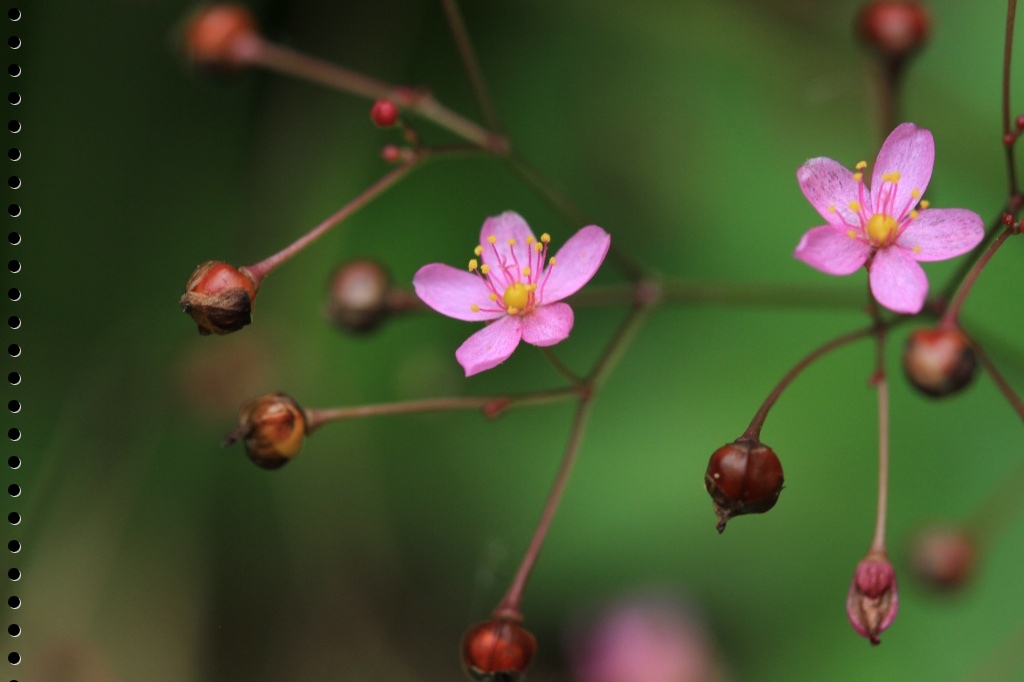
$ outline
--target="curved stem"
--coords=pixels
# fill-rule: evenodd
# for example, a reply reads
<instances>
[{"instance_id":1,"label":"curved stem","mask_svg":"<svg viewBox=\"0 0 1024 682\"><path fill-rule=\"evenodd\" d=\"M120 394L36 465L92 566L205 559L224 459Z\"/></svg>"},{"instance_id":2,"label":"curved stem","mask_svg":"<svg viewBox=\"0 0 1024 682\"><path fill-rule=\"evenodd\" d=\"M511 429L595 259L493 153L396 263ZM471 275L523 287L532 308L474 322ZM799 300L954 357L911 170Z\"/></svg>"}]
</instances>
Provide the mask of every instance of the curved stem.
<instances>
[{"instance_id":1,"label":"curved stem","mask_svg":"<svg viewBox=\"0 0 1024 682\"><path fill-rule=\"evenodd\" d=\"M815 349L792 367L780 381L758 410L747 429L740 438L750 440L759 440L761 431L768 412L791 382L808 366L828 353L851 342L868 336L875 332L876 324L871 326L847 333L829 341Z\"/></svg>"},{"instance_id":2,"label":"curved stem","mask_svg":"<svg viewBox=\"0 0 1024 682\"><path fill-rule=\"evenodd\" d=\"M1003 129L1005 139L1016 139L1011 113L1011 98L1010 93L1013 37L1015 20L1016 0L1008 0L1003 62L1002 97ZM1014 151L1014 144L1005 144L1010 198L1012 203L1017 203L1016 209L1019 209L1019 193Z\"/></svg>"},{"instance_id":3,"label":"curved stem","mask_svg":"<svg viewBox=\"0 0 1024 682\"><path fill-rule=\"evenodd\" d=\"M527 551L508 590L493 612L493 617L518 621L522 621L521 604L523 592L541 549L563 493L581 444L592 402L589 397L584 396L580 401L573 422L567 446L550 492Z\"/></svg>"},{"instance_id":4,"label":"curved stem","mask_svg":"<svg viewBox=\"0 0 1024 682\"><path fill-rule=\"evenodd\" d=\"M958 326L958 321L961 308L967 296L982 270L1000 247L1012 233L1011 229L1007 228L996 238L975 262L970 270L962 280L960 286L939 322L940 327Z\"/></svg>"},{"instance_id":5,"label":"curved stem","mask_svg":"<svg viewBox=\"0 0 1024 682\"><path fill-rule=\"evenodd\" d=\"M262 279L274 269L291 258L330 229L350 216L400 180L420 163L422 156L409 162L394 168L379 179L355 198L303 236L281 251L253 265L239 268L251 276L258 290Z\"/></svg>"},{"instance_id":6,"label":"curved stem","mask_svg":"<svg viewBox=\"0 0 1024 682\"><path fill-rule=\"evenodd\" d=\"M457 0L442 0L442 4L450 29L479 108L488 128L496 133L501 133L502 127L498 115L488 91L481 67L459 8Z\"/></svg>"}]
</instances>

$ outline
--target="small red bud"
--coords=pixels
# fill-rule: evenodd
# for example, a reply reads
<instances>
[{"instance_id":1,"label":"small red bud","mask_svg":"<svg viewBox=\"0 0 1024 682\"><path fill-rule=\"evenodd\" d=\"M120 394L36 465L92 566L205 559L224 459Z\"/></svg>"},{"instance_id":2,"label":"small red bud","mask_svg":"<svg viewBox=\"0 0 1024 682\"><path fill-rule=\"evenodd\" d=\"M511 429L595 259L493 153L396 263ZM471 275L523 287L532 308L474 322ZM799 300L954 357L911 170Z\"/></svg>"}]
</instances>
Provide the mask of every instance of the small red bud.
<instances>
[{"instance_id":1,"label":"small red bud","mask_svg":"<svg viewBox=\"0 0 1024 682\"><path fill-rule=\"evenodd\" d=\"M304 412L290 396L282 393L265 394L243 404L239 411L239 427L225 438L224 445L228 446L243 439L247 454L254 463L265 469L278 469L293 459L301 449L306 432L306 420Z\"/></svg>"},{"instance_id":2,"label":"small red bud","mask_svg":"<svg viewBox=\"0 0 1024 682\"><path fill-rule=\"evenodd\" d=\"M399 109L395 103L386 99L378 99L373 105L371 109L371 119L377 127L388 128L396 124L399 118Z\"/></svg>"},{"instance_id":3,"label":"small red bud","mask_svg":"<svg viewBox=\"0 0 1024 682\"><path fill-rule=\"evenodd\" d=\"M351 332L366 332L375 328L385 320L390 312L388 297L391 286L391 278L386 269L378 262L366 258L347 262L337 268L331 278L326 313L329 319L337 326Z\"/></svg>"},{"instance_id":4,"label":"small red bud","mask_svg":"<svg viewBox=\"0 0 1024 682\"><path fill-rule=\"evenodd\" d=\"M974 539L964 528L944 526L932 526L924 529L915 534L910 544L910 564L915 576L927 586L938 591L952 592L962 587L973 577L977 548Z\"/></svg>"},{"instance_id":5,"label":"small red bud","mask_svg":"<svg viewBox=\"0 0 1024 682\"><path fill-rule=\"evenodd\" d=\"M965 335L955 328L916 329L908 338L903 358L903 364L906 376L913 386L927 395L938 398L955 394L971 383L977 368L977 359Z\"/></svg>"},{"instance_id":6,"label":"small red bud","mask_svg":"<svg viewBox=\"0 0 1024 682\"><path fill-rule=\"evenodd\" d=\"M383 147L381 151L381 158L388 163L396 163L403 159L403 152L398 146L389 144Z\"/></svg>"},{"instance_id":7,"label":"small red bud","mask_svg":"<svg viewBox=\"0 0 1024 682\"><path fill-rule=\"evenodd\" d=\"M776 504L784 483L782 466L777 456L770 448L759 442L741 438L716 450L711 457L705 475L705 486L713 501L714 509L719 521L716 527L719 533L723 532L728 521L733 517L746 514L767 512Z\"/></svg>"},{"instance_id":8,"label":"small red bud","mask_svg":"<svg viewBox=\"0 0 1024 682\"><path fill-rule=\"evenodd\" d=\"M1015 132L1011 132L1004 134L1003 139L1004 146L1009 147L1013 146L1016 140L1017 136Z\"/></svg>"},{"instance_id":9,"label":"small red bud","mask_svg":"<svg viewBox=\"0 0 1024 682\"><path fill-rule=\"evenodd\" d=\"M1015 124L1018 131L1024 131L1024 114L1020 114L1016 119Z\"/></svg>"},{"instance_id":10,"label":"small red bud","mask_svg":"<svg viewBox=\"0 0 1024 682\"><path fill-rule=\"evenodd\" d=\"M1009 213L1003 213L1001 220L1002 224L1007 227L1012 227L1014 224L1014 220L1013 216Z\"/></svg>"},{"instance_id":11,"label":"small red bud","mask_svg":"<svg viewBox=\"0 0 1024 682\"><path fill-rule=\"evenodd\" d=\"M846 606L848 617L852 626L862 636L869 639L873 646L880 643L879 635L891 625L898 611L898 592L894 570L885 554L870 553L857 566L848 594Z\"/></svg>"},{"instance_id":12,"label":"small red bud","mask_svg":"<svg viewBox=\"0 0 1024 682\"><path fill-rule=\"evenodd\" d=\"M863 6L856 19L856 29L858 36L863 42L886 58L896 60L904 58L916 51L926 42L930 29L930 18L926 9L918 2L892 0L876 0Z\"/></svg>"},{"instance_id":13,"label":"small red bud","mask_svg":"<svg viewBox=\"0 0 1024 682\"><path fill-rule=\"evenodd\" d=\"M221 261L209 261L197 267L186 284L186 291L180 300L181 308L197 322L200 335L225 334L237 331L251 323L251 315L257 290L256 284L246 272Z\"/></svg>"},{"instance_id":14,"label":"small red bud","mask_svg":"<svg viewBox=\"0 0 1024 682\"><path fill-rule=\"evenodd\" d=\"M516 621L503 618L496 618L472 626L464 636L462 646L463 665L470 678L479 682L515 682L521 678L536 652L536 641L533 635L525 629Z\"/></svg>"},{"instance_id":15,"label":"small red bud","mask_svg":"<svg viewBox=\"0 0 1024 682\"><path fill-rule=\"evenodd\" d=\"M256 23L250 12L242 6L230 4L209 5L194 13L187 23L184 36L184 49L189 59L201 67L225 68L234 68L244 65L245 61L243 53L240 49L242 43L247 39L256 36Z\"/></svg>"}]
</instances>

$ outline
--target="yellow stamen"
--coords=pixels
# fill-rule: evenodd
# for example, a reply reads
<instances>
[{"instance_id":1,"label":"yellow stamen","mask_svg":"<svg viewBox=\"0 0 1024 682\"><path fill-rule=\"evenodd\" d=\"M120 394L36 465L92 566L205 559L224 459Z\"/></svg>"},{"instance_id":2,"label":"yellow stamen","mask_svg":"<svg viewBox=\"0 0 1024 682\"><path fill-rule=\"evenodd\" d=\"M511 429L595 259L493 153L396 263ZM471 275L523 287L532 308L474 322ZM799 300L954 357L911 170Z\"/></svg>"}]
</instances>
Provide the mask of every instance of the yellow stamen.
<instances>
[{"instance_id":1,"label":"yellow stamen","mask_svg":"<svg viewBox=\"0 0 1024 682\"><path fill-rule=\"evenodd\" d=\"M877 213L870 218L866 226L866 230L869 237L873 243L879 246L886 246L894 239L898 231L898 224L895 218L889 215L882 213Z\"/></svg>"},{"instance_id":2,"label":"yellow stamen","mask_svg":"<svg viewBox=\"0 0 1024 682\"><path fill-rule=\"evenodd\" d=\"M478 263L477 259L471 259L468 264L468 268L469 272L476 271L478 267Z\"/></svg>"},{"instance_id":3,"label":"yellow stamen","mask_svg":"<svg viewBox=\"0 0 1024 682\"><path fill-rule=\"evenodd\" d=\"M513 247L517 244L516 243L515 239L509 239L507 243L509 245L507 246Z\"/></svg>"},{"instance_id":4,"label":"yellow stamen","mask_svg":"<svg viewBox=\"0 0 1024 682\"><path fill-rule=\"evenodd\" d=\"M918 212L916 209L910 211L909 216L912 219L917 219L918 217Z\"/></svg>"},{"instance_id":5,"label":"yellow stamen","mask_svg":"<svg viewBox=\"0 0 1024 682\"><path fill-rule=\"evenodd\" d=\"M914 253L920 253L922 249L921 248L920 246L914 246L912 250L913 250Z\"/></svg>"},{"instance_id":6,"label":"yellow stamen","mask_svg":"<svg viewBox=\"0 0 1024 682\"><path fill-rule=\"evenodd\" d=\"M847 236L852 239L856 238L857 234L855 230L852 229L847 231Z\"/></svg>"},{"instance_id":7,"label":"yellow stamen","mask_svg":"<svg viewBox=\"0 0 1024 682\"><path fill-rule=\"evenodd\" d=\"M930 204L931 203L927 200L922 200L920 203L920 208L923 210L929 208Z\"/></svg>"},{"instance_id":8,"label":"yellow stamen","mask_svg":"<svg viewBox=\"0 0 1024 682\"><path fill-rule=\"evenodd\" d=\"M916 199L920 197L921 193L919 189L915 188L911 190L911 196Z\"/></svg>"},{"instance_id":9,"label":"yellow stamen","mask_svg":"<svg viewBox=\"0 0 1024 682\"><path fill-rule=\"evenodd\" d=\"M471 305L471 310L474 312L480 312L480 308L478 305L474 304Z\"/></svg>"},{"instance_id":10,"label":"yellow stamen","mask_svg":"<svg viewBox=\"0 0 1024 682\"><path fill-rule=\"evenodd\" d=\"M493 293L489 293L489 299L495 302L499 299L498 298L497 294Z\"/></svg>"},{"instance_id":11,"label":"yellow stamen","mask_svg":"<svg viewBox=\"0 0 1024 682\"><path fill-rule=\"evenodd\" d=\"M853 200L849 202L848 206L853 212L858 213L861 211L861 206L857 200Z\"/></svg>"},{"instance_id":12,"label":"yellow stamen","mask_svg":"<svg viewBox=\"0 0 1024 682\"><path fill-rule=\"evenodd\" d=\"M556 259L555 257L551 257L549 260L549 264L553 267L556 263Z\"/></svg>"},{"instance_id":13,"label":"yellow stamen","mask_svg":"<svg viewBox=\"0 0 1024 682\"><path fill-rule=\"evenodd\" d=\"M542 251L544 247L543 246L540 242L538 242L533 245L534 251L538 253Z\"/></svg>"},{"instance_id":14,"label":"yellow stamen","mask_svg":"<svg viewBox=\"0 0 1024 682\"><path fill-rule=\"evenodd\" d=\"M893 171L888 173L883 174L882 177L883 181L887 181L895 184L899 182L901 177L900 173L897 171Z\"/></svg>"},{"instance_id":15,"label":"yellow stamen","mask_svg":"<svg viewBox=\"0 0 1024 682\"><path fill-rule=\"evenodd\" d=\"M836 209L834 205L829 205L828 207L828 211L831 213L835 213L836 211Z\"/></svg>"},{"instance_id":16,"label":"yellow stamen","mask_svg":"<svg viewBox=\"0 0 1024 682\"><path fill-rule=\"evenodd\" d=\"M524 267L522 270L522 274L525 276L529 276L531 273L531 269L528 267Z\"/></svg>"},{"instance_id":17,"label":"yellow stamen","mask_svg":"<svg viewBox=\"0 0 1024 682\"><path fill-rule=\"evenodd\" d=\"M863 178L863 173L859 172L857 172L853 174L853 180L858 183L862 182Z\"/></svg>"},{"instance_id":18,"label":"yellow stamen","mask_svg":"<svg viewBox=\"0 0 1024 682\"><path fill-rule=\"evenodd\" d=\"M515 315L520 311L514 307L508 307L507 309L507 313L511 315Z\"/></svg>"},{"instance_id":19,"label":"yellow stamen","mask_svg":"<svg viewBox=\"0 0 1024 682\"><path fill-rule=\"evenodd\" d=\"M491 244L495 244L496 242L496 236L492 235L487 238L487 241Z\"/></svg>"},{"instance_id":20,"label":"yellow stamen","mask_svg":"<svg viewBox=\"0 0 1024 682\"><path fill-rule=\"evenodd\" d=\"M543 233L540 239L540 241L546 244L550 242L551 238L549 234L547 233Z\"/></svg>"},{"instance_id":21,"label":"yellow stamen","mask_svg":"<svg viewBox=\"0 0 1024 682\"><path fill-rule=\"evenodd\" d=\"M867 164L866 161L862 160L855 165L856 170L857 169L862 171L867 168Z\"/></svg>"},{"instance_id":22,"label":"yellow stamen","mask_svg":"<svg viewBox=\"0 0 1024 682\"><path fill-rule=\"evenodd\" d=\"M536 241L534 237L532 235L528 235L526 239L526 244L528 245L532 244Z\"/></svg>"},{"instance_id":23,"label":"yellow stamen","mask_svg":"<svg viewBox=\"0 0 1024 682\"><path fill-rule=\"evenodd\" d=\"M487 275L489 273L490 269L489 265L485 264L480 267L480 271L483 275Z\"/></svg>"},{"instance_id":24,"label":"yellow stamen","mask_svg":"<svg viewBox=\"0 0 1024 682\"><path fill-rule=\"evenodd\" d=\"M474 254L479 257L480 256L482 256L483 251L483 247L479 244L474 250Z\"/></svg>"}]
</instances>

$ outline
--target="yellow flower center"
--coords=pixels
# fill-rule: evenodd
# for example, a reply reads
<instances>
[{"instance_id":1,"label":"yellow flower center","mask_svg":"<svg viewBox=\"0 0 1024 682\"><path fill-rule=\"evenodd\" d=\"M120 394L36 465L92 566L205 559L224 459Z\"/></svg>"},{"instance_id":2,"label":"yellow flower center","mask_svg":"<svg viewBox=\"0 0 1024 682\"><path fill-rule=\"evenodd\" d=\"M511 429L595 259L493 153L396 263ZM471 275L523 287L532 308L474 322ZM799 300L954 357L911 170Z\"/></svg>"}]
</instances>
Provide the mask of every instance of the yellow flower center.
<instances>
[{"instance_id":1,"label":"yellow flower center","mask_svg":"<svg viewBox=\"0 0 1024 682\"><path fill-rule=\"evenodd\" d=\"M518 311L523 311L527 308L532 290L530 286L521 282L514 282L506 288L502 299L511 314L513 310Z\"/></svg>"},{"instance_id":2,"label":"yellow flower center","mask_svg":"<svg viewBox=\"0 0 1024 682\"><path fill-rule=\"evenodd\" d=\"M898 230L898 223L895 218L887 214L881 213L877 213L868 220L866 227L866 231L869 238L876 246L885 246L891 243L896 237Z\"/></svg>"}]
</instances>

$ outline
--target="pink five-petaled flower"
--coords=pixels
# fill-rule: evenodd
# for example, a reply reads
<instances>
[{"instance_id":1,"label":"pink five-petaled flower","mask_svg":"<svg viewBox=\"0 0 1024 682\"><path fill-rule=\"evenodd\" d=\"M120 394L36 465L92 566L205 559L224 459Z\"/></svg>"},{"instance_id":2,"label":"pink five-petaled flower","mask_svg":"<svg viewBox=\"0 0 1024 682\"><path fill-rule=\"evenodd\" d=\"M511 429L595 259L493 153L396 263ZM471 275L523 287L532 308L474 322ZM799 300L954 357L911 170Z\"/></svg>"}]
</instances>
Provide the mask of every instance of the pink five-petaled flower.
<instances>
[{"instance_id":1,"label":"pink five-petaled flower","mask_svg":"<svg viewBox=\"0 0 1024 682\"><path fill-rule=\"evenodd\" d=\"M880 643L879 635L891 625L898 611L898 593L894 570L884 553L870 552L858 565L851 583L846 605L849 620L856 631L875 645Z\"/></svg>"},{"instance_id":2,"label":"pink five-petaled flower","mask_svg":"<svg viewBox=\"0 0 1024 682\"><path fill-rule=\"evenodd\" d=\"M867 164L861 161L853 173L836 161L823 157L809 160L798 169L797 176L802 192L829 224L805 232L795 251L795 257L828 274L848 276L867 263L871 291L878 302L895 312L914 314L922 309L928 290L927 277L917 261L937 261L955 257L973 249L985 235L982 220L976 213L965 209L932 209L921 198L927 188L934 162L934 142L930 132L911 123L902 123L890 134L881 147L872 172L870 189L865 186L863 174Z\"/></svg>"},{"instance_id":3,"label":"pink five-petaled flower","mask_svg":"<svg viewBox=\"0 0 1024 682\"><path fill-rule=\"evenodd\" d=\"M490 322L485 328L472 335L455 353L467 377L492 368L511 356L521 339L536 346L551 346L567 338L575 320L571 308L560 301L583 287L594 275L608 252L611 237L601 228L593 225L581 228L550 260L547 255L550 238L546 233L537 240L524 219L512 211L487 219L482 227L480 241L466 271L438 263L426 265L415 274L413 281L416 293L428 306L447 316L466 321Z\"/></svg>"}]
</instances>

